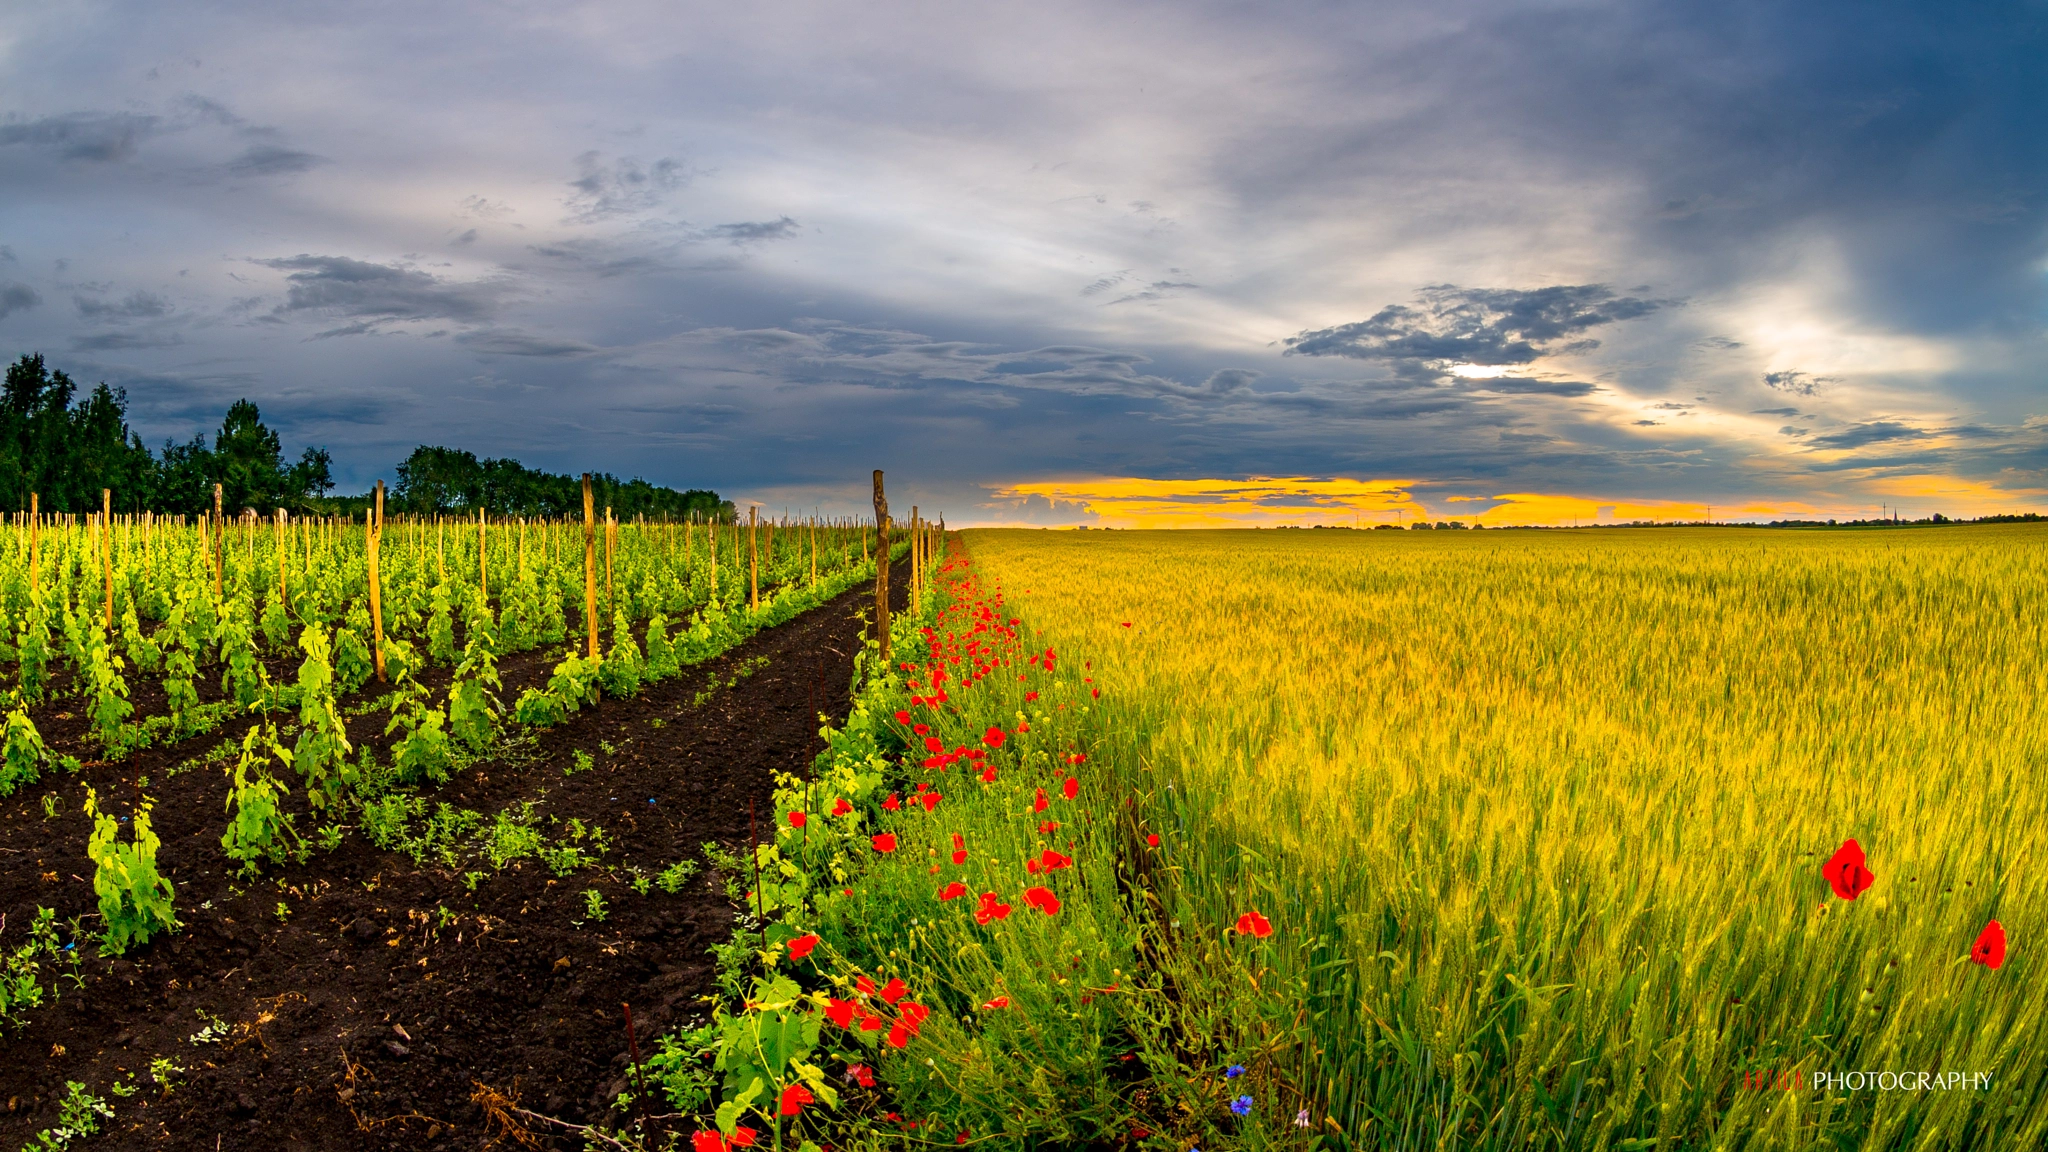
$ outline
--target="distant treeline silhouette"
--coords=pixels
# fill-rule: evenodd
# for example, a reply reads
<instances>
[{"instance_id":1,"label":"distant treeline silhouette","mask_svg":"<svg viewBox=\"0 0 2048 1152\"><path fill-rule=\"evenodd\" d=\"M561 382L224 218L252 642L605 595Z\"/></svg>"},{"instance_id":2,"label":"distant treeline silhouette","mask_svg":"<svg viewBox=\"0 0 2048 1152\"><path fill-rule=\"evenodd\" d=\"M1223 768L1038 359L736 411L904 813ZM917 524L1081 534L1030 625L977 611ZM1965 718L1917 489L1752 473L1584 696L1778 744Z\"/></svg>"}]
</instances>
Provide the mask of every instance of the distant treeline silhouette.
<instances>
[{"instance_id":1,"label":"distant treeline silhouette","mask_svg":"<svg viewBox=\"0 0 2048 1152\"><path fill-rule=\"evenodd\" d=\"M7 368L0 398L0 509L26 510L33 492L43 512L98 511L103 488L112 491L115 510L196 513L212 508L214 485L220 484L224 509L334 514L361 511L371 496L333 496L331 457L325 448L305 447L296 463L286 464L279 435L264 424L257 406L244 399L232 404L211 444L202 433L183 445L166 440L161 453L153 453L127 424L127 390L100 384L80 399L78 385L64 370L51 368L41 354L25 354ZM444 513L538 516L581 515L581 477L546 473L507 459L480 459L468 451L422 445L398 466L395 486L387 495L387 511L427 514ZM636 515L730 519L734 508L711 490L678 490L604 473L592 475L596 501L624 519Z\"/></svg>"}]
</instances>

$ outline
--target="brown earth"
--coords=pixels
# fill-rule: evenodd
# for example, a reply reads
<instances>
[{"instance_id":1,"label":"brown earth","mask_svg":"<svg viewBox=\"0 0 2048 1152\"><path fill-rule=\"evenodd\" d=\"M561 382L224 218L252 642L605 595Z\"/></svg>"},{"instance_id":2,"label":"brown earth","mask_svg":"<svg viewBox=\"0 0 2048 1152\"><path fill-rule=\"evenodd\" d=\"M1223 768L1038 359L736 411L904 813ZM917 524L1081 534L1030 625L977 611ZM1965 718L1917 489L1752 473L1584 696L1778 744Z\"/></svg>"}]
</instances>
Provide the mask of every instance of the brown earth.
<instances>
[{"instance_id":1,"label":"brown earth","mask_svg":"<svg viewBox=\"0 0 2048 1152\"><path fill-rule=\"evenodd\" d=\"M861 588L624 701L606 701L495 760L480 761L429 797L485 816L535 800L541 828L556 840L572 818L603 828L611 844L600 865L557 878L532 857L494 872L486 861L446 869L378 849L353 830L337 849L241 879L220 850L229 787L220 763L171 773L177 765L244 731L245 723L68 776L55 770L0 805L0 945L18 945L38 906L96 921L82 794L94 786L104 811L130 813L146 790L182 929L116 960L88 957L56 1003L31 1012L27 1028L0 1037L0 1148L17 1148L56 1122L65 1081L79 1081L115 1105L116 1117L90 1144L94 1149L475 1149L500 1136L471 1097L480 1084L565 1121L602 1119L630 1074L624 1006L630 1004L643 1058L656 1034L702 1019L714 969L707 949L730 938L735 909L708 866L677 893L633 891L629 866L653 874L681 859L702 862L705 841L742 847L750 834L749 801L765 821L774 772L803 773L819 748L817 713L844 715L861 610L872 607L872 589ZM56 703L36 718L54 752L87 756L74 703ZM531 652L501 665L507 702L544 676L555 655ZM351 720L351 739L381 743L382 712ZM166 1093L148 1075L160 1056L185 1069ZM576 1141L533 1124L541 1146L577 1147ZM595 889L609 909L601 922L588 917L585 892ZM212 1019L226 1024L218 1040L193 1042ZM132 1078L139 1091L120 1099L108 1086ZM594 768L565 775L579 750ZM901 603L907 565L890 582ZM57 796L56 816L45 818L44 796ZM463 870L485 873L470 891Z\"/></svg>"}]
</instances>

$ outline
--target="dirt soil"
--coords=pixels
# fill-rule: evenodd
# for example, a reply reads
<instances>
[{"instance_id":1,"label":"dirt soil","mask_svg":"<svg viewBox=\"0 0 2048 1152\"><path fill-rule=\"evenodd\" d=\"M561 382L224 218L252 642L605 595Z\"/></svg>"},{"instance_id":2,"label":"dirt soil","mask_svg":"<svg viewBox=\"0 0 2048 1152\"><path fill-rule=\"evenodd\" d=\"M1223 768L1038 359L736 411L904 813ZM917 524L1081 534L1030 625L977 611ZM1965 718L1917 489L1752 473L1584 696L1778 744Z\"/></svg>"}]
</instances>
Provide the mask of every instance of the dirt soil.
<instances>
[{"instance_id":1,"label":"dirt soil","mask_svg":"<svg viewBox=\"0 0 2048 1152\"><path fill-rule=\"evenodd\" d=\"M444 869L377 849L355 830L334 850L242 879L220 850L229 788L221 763L171 771L225 738L238 742L245 724L66 775L56 770L0 804L0 946L19 944L39 905L65 919L96 913L82 797L93 786L105 811L128 814L147 791L182 930L116 960L88 957L56 1003L33 1011L26 1029L0 1035L0 1148L16 1149L56 1122L66 1081L79 1081L115 1105L116 1119L88 1144L95 1149L477 1149L502 1136L471 1097L481 1084L551 1116L588 1123L603 1118L630 1074L624 1005L630 1005L643 1058L656 1035L702 1018L714 971L708 949L729 939L735 908L708 864L678 893L633 891L628 866L655 873L715 840L733 850L748 842L750 800L765 833L773 772L805 773L820 744L816 714L844 716L862 608L872 609L872 588L860 588L626 701L607 701L539 734L512 759L480 762L428 797L490 816L531 799L552 841L572 818L604 828L611 845L600 865L557 878L536 859ZM86 756L79 719L62 702L35 716L54 752ZM533 652L504 662L505 701L544 676L555 655ZM382 712L352 719L350 739L381 744ZM158 1057L184 1068L166 1093L148 1075ZM540 1147L578 1147L581 1141L533 1125ZM601 922L588 916L586 891L595 888L608 908ZM890 580L899 606L908 582L906 564ZM108 1086L132 1077L138 1092L121 1099ZM579 751L595 766L569 774ZM471 892L463 870L485 872Z\"/></svg>"}]
</instances>

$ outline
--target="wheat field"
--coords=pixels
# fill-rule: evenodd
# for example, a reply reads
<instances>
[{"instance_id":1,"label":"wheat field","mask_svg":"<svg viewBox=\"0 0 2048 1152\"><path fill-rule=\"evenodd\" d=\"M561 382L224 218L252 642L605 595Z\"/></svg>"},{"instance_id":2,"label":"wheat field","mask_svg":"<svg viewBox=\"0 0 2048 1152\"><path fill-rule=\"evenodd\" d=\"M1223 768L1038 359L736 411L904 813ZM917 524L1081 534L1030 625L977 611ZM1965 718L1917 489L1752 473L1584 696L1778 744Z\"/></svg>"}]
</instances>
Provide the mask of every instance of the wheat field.
<instances>
[{"instance_id":1,"label":"wheat field","mask_svg":"<svg viewBox=\"0 0 2048 1152\"><path fill-rule=\"evenodd\" d=\"M1178 849L1166 873L1167 964L1184 1003L1259 1052L1313 1127L1357 1147L1974 1148L2039 1146L2048 1127L2042 967L2048 675L2042 667L2048 534L2024 525L1931 530L1357 531L1081 532L982 530L964 534L977 568L1066 661L1085 660L1102 691L1097 756ZM1180 925L1225 924L1248 908L1270 916L1275 931L1254 972L1214 962L1225 937L1189 935ZM1962 1089L1813 1088L1810 1077L1869 1071L1988 1074ZM1875 885L1853 902L1833 896L1820 866L1851 837L1866 850ZM1973 940L1995 918L2012 943L2000 968L1970 962ZM1757 1071L1794 1090L1753 1088Z\"/></svg>"}]
</instances>

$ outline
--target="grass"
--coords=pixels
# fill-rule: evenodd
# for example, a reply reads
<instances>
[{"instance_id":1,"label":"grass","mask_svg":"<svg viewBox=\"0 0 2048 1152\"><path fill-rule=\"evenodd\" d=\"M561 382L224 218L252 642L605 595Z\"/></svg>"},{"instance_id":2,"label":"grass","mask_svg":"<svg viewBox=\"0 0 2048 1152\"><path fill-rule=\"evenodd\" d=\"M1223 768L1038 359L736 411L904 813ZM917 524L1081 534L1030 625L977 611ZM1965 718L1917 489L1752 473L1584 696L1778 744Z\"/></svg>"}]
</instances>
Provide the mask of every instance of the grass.
<instances>
[{"instance_id":1,"label":"grass","mask_svg":"<svg viewBox=\"0 0 2048 1152\"><path fill-rule=\"evenodd\" d=\"M2026 1147L2048 1135L2047 989L2032 947L2048 929L2042 874L2048 686L2042 655L2048 535L2025 525L1921 533L1688 530L1582 533L965 533L975 568L1032 636L1104 694L1080 727L1108 799L1131 795L1139 834L1162 835L1145 922L1165 997L1133 1027L1160 1092L1198 1095L1197 1050L1245 1063L1254 1114L1220 1130L1226 1144L1385 1147ZM1812 1093L1743 1090L1743 1072L1990 1072L1988 1090ZM1860 840L1878 883L1854 904L1831 897L1819 864L1848 837ZM2014 943L1999 971L1967 962L1972 940L1995 917ZM1274 923L1271 939L1242 941L1225 929L1254 908ZM1070 896L1069 911L1112 919L1098 886Z\"/></svg>"}]
</instances>

